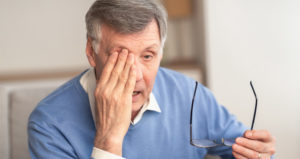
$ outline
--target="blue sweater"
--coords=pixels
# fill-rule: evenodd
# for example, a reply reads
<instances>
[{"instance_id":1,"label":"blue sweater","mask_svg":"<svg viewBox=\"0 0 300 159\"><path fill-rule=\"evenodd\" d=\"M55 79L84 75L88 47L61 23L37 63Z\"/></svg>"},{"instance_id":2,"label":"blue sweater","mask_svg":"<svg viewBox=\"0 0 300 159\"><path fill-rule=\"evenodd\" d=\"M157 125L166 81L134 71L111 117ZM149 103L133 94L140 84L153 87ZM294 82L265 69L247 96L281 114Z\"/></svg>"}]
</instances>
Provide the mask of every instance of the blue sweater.
<instances>
[{"instance_id":1,"label":"blue sweater","mask_svg":"<svg viewBox=\"0 0 300 159\"><path fill-rule=\"evenodd\" d=\"M140 121L135 126L131 124L123 142L123 157L130 159L201 159L207 154L219 155L223 158L233 158L231 147L219 147L208 149L198 148L190 145L190 132L189 126L191 102L195 84L193 80L180 74L170 70L160 68L157 75L153 90L153 93L162 112L146 111ZM29 147L32 158L47 158L51 159L58 158L75 158L86 159L90 158L93 146L93 142L96 130L94 125L87 94L82 87L79 81L83 73L65 84L52 93L40 102L29 118L28 130L29 142ZM219 139L223 137L230 138L241 136L246 129L242 124L223 107L218 104L210 91L200 84L197 91L194 107L193 122L193 138L198 139Z\"/></svg>"}]
</instances>

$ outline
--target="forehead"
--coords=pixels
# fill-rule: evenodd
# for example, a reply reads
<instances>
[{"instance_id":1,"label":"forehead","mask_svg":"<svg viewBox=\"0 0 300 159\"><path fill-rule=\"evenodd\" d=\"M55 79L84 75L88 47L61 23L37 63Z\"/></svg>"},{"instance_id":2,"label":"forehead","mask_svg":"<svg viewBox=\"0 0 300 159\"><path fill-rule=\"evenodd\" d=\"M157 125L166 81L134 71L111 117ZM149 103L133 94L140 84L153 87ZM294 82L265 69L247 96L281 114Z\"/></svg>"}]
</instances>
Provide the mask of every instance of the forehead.
<instances>
[{"instance_id":1,"label":"forehead","mask_svg":"<svg viewBox=\"0 0 300 159\"><path fill-rule=\"evenodd\" d=\"M158 26L155 20L152 21L152 22L148 24L144 30L136 33L130 34L122 34L118 33L109 27L105 25L104 24L101 28L102 37L101 40L102 46L105 47L104 49L109 52L114 49L120 49L125 48L129 50L130 51L139 51L142 49L150 48L155 49L160 49L161 45Z\"/></svg>"}]
</instances>

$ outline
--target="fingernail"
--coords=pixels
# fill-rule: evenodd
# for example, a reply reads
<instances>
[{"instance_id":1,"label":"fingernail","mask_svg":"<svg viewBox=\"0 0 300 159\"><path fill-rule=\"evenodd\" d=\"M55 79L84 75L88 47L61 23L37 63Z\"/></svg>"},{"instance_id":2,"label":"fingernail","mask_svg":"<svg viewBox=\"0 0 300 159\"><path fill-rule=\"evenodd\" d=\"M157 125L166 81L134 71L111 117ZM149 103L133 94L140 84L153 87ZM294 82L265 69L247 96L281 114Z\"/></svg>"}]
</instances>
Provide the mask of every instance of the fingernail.
<instances>
[{"instance_id":1,"label":"fingernail","mask_svg":"<svg viewBox=\"0 0 300 159\"><path fill-rule=\"evenodd\" d=\"M114 52L110 55L113 56L115 59L117 57L118 53L116 52Z\"/></svg>"},{"instance_id":2,"label":"fingernail","mask_svg":"<svg viewBox=\"0 0 300 159\"><path fill-rule=\"evenodd\" d=\"M240 138L236 138L236 142L238 143L242 143L242 139L239 137Z\"/></svg>"},{"instance_id":3,"label":"fingernail","mask_svg":"<svg viewBox=\"0 0 300 159\"><path fill-rule=\"evenodd\" d=\"M122 49L119 53L119 57L120 55L123 56L126 54Z\"/></svg>"},{"instance_id":4,"label":"fingernail","mask_svg":"<svg viewBox=\"0 0 300 159\"><path fill-rule=\"evenodd\" d=\"M237 144L233 144L232 147L234 149L235 149L239 146Z\"/></svg>"}]
</instances>

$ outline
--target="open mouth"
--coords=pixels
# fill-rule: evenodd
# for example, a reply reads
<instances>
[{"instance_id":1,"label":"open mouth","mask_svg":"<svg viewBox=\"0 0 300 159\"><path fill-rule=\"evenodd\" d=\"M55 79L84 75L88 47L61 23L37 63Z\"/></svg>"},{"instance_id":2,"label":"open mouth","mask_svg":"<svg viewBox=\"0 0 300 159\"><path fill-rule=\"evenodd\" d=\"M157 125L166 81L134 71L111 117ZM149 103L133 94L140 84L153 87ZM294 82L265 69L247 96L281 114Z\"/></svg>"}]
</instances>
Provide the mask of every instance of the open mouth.
<instances>
[{"instance_id":1,"label":"open mouth","mask_svg":"<svg viewBox=\"0 0 300 159\"><path fill-rule=\"evenodd\" d=\"M142 91L134 91L132 95L133 96L139 95L141 92Z\"/></svg>"}]
</instances>

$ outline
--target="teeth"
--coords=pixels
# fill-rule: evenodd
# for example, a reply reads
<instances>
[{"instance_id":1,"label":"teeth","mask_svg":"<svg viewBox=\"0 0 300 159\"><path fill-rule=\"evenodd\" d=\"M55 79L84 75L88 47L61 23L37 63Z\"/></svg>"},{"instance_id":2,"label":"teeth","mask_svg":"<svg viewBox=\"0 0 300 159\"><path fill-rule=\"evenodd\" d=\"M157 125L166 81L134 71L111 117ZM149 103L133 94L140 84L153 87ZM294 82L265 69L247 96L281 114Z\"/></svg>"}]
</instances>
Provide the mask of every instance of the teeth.
<instances>
[{"instance_id":1,"label":"teeth","mask_svg":"<svg viewBox=\"0 0 300 159\"><path fill-rule=\"evenodd\" d=\"M132 95L137 95L138 93L138 91L134 91Z\"/></svg>"}]
</instances>

